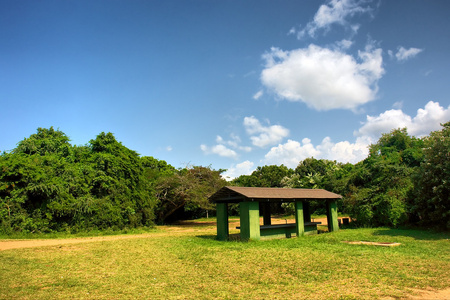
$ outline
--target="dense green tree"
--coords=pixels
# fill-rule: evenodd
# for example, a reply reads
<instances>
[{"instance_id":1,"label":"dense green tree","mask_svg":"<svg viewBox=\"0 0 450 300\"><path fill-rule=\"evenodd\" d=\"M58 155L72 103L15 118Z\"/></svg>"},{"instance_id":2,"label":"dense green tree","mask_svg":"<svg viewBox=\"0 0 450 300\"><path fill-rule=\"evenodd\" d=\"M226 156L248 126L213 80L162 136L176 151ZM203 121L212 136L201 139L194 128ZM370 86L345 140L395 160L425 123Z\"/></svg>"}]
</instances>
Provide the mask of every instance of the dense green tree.
<instances>
[{"instance_id":1,"label":"dense green tree","mask_svg":"<svg viewBox=\"0 0 450 300\"><path fill-rule=\"evenodd\" d=\"M145 173L139 155L134 151L127 148L117 141L111 133L101 133L95 139L90 141L92 152L91 156L89 160L95 171L95 175L92 181L92 188L91 193L97 200L95 204L95 210L97 217L94 223L95 227L109 227L116 226L120 228L127 226L150 225L154 217L153 212L157 200L152 196L150 187L145 177Z\"/></svg>"},{"instance_id":2,"label":"dense green tree","mask_svg":"<svg viewBox=\"0 0 450 300\"><path fill-rule=\"evenodd\" d=\"M408 193L413 187L411 176L423 158L422 149L423 141L415 138L408 135L406 129L396 129L387 134L383 134L377 143L370 146L370 154L365 160L355 165L348 181L348 186L344 204L347 210L350 214L359 224L369 226L397 226L404 223L408 218Z\"/></svg>"},{"instance_id":3,"label":"dense green tree","mask_svg":"<svg viewBox=\"0 0 450 300\"><path fill-rule=\"evenodd\" d=\"M325 189L339 194L343 192L346 184L346 176L351 168L351 164L344 164L324 159L307 158L299 163L291 176L286 176L282 181L282 186L290 188ZM326 213L325 208L321 201L310 201L310 211L320 214ZM293 210L293 205L285 204L284 207L289 211ZM338 201L338 205L339 211L342 211L342 201Z\"/></svg>"},{"instance_id":4,"label":"dense green tree","mask_svg":"<svg viewBox=\"0 0 450 300\"><path fill-rule=\"evenodd\" d=\"M285 177L293 174L293 170L283 165L278 166L276 165L271 165L267 166L259 167L250 175L243 175L235 179L232 183L237 186L258 187L282 187L282 181Z\"/></svg>"},{"instance_id":5,"label":"dense green tree","mask_svg":"<svg viewBox=\"0 0 450 300\"><path fill-rule=\"evenodd\" d=\"M194 166L178 170L174 170L172 174L166 174L158 178L155 187L159 204L157 210L157 217L158 223L163 223L169 219L173 214L180 210L184 212L192 212L198 210L211 210L215 207L209 202L208 197L221 188L227 183L221 176L222 170L213 170L208 167L198 166Z\"/></svg>"},{"instance_id":6,"label":"dense green tree","mask_svg":"<svg viewBox=\"0 0 450 300\"><path fill-rule=\"evenodd\" d=\"M72 146L64 133L51 127L50 129L38 128L37 133L21 141L11 153L3 153L0 157L0 213L1 227L3 231L24 231L77 230L112 227L117 228L151 225L154 218L156 199L149 183L146 179L140 156L117 142L111 133L102 133L87 146Z\"/></svg>"},{"instance_id":7,"label":"dense green tree","mask_svg":"<svg viewBox=\"0 0 450 300\"><path fill-rule=\"evenodd\" d=\"M414 177L415 188L413 193L411 193L411 212L418 220L420 224L428 226L435 226L446 229L450 229L450 121L443 125L443 130L432 132L429 137L425 138L424 160L418 169Z\"/></svg>"},{"instance_id":8,"label":"dense green tree","mask_svg":"<svg viewBox=\"0 0 450 300\"><path fill-rule=\"evenodd\" d=\"M306 188L316 188L325 189L333 192L340 193L343 191L346 182L345 179L352 168L352 165L348 163L347 164L339 163L338 162L324 159L317 159L313 158L307 158L299 163L292 176L284 178L283 185L287 187Z\"/></svg>"},{"instance_id":9,"label":"dense green tree","mask_svg":"<svg viewBox=\"0 0 450 300\"><path fill-rule=\"evenodd\" d=\"M222 170L213 170L209 167L196 166L177 169L163 161L150 157L141 157L135 152L125 147L110 133L101 133L85 146L72 146L68 137L62 132L52 128L38 128L37 132L19 142L16 148L0 155L0 232L20 231L83 230L95 228L119 228L151 225L155 219L160 223L180 218L197 217L214 208L207 198L227 183L221 176ZM450 170L450 122L443 125L443 129L432 133L422 140L409 136L406 129L397 129L381 137L376 144L370 146L370 154L366 159L355 165L320 159L309 158L301 161L295 171L283 165L258 167L251 175L238 177L231 184L240 186L265 187L321 188L343 195L344 202L338 204L340 210L348 213L362 226L397 226L409 219L423 225L450 228L449 186ZM322 214L321 207L312 203L312 210ZM273 213L283 212L279 206L271 208Z\"/></svg>"}]
</instances>

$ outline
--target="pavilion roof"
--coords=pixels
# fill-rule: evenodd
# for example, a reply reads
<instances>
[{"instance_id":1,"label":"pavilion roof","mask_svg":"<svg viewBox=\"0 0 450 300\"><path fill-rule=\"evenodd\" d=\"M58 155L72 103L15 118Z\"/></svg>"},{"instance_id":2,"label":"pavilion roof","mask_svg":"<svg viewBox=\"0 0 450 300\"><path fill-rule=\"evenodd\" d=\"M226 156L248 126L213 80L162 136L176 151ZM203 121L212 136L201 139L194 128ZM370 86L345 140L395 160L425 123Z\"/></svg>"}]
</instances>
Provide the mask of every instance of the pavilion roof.
<instances>
[{"instance_id":1,"label":"pavilion roof","mask_svg":"<svg viewBox=\"0 0 450 300\"><path fill-rule=\"evenodd\" d=\"M321 189L309 189L287 188L277 188L245 187L227 186L222 188L209 198L214 203L223 202L234 203L246 201L271 202L292 202L296 200L316 200L339 199L343 196Z\"/></svg>"}]
</instances>

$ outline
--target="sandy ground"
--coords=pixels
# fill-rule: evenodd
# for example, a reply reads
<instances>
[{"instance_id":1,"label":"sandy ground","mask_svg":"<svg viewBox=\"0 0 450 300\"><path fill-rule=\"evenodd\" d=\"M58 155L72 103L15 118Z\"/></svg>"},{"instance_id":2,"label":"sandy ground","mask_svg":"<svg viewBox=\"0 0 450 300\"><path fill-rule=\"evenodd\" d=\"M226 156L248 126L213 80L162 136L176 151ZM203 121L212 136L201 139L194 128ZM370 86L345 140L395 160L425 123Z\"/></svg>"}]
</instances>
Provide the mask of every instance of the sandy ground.
<instances>
[{"instance_id":1,"label":"sandy ground","mask_svg":"<svg viewBox=\"0 0 450 300\"><path fill-rule=\"evenodd\" d=\"M56 246L70 244L86 243L93 242L130 239L151 237L155 233L147 233L145 234L129 235L109 236L65 239L51 239L29 240L0 240L0 251L15 249L40 247L47 246ZM450 300L450 288L442 290L411 290L418 295L411 296L401 299L410 300ZM163 226L162 229L172 232L176 232L197 231L192 228L192 222L182 222L173 226ZM230 220L229 225L231 230L239 226L239 221ZM277 219L272 220L272 224L282 224L286 223L286 219ZM314 222L322 222L322 225L327 225L327 220L326 219L315 219ZM216 223L210 222L204 222L204 226L212 226ZM381 300L397 300L397 298L387 297ZM294 220L287 220L287 223L292 223ZM196 223L197 227L200 224Z\"/></svg>"}]
</instances>

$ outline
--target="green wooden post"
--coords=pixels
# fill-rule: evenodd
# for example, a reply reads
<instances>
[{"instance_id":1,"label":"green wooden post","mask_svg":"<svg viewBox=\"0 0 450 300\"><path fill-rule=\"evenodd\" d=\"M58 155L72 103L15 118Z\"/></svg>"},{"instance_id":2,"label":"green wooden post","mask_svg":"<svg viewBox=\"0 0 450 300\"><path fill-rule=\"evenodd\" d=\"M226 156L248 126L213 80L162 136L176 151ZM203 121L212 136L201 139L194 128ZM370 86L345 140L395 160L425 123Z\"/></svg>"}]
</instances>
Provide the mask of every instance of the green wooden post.
<instances>
[{"instance_id":1,"label":"green wooden post","mask_svg":"<svg viewBox=\"0 0 450 300\"><path fill-rule=\"evenodd\" d=\"M240 202L239 207L240 205L240 235L242 240L259 240L260 238L259 210L259 202Z\"/></svg>"},{"instance_id":2,"label":"green wooden post","mask_svg":"<svg viewBox=\"0 0 450 300\"><path fill-rule=\"evenodd\" d=\"M223 240L228 240L229 236L228 214L228 210L227 203L217 203L216 205L217 219L217 239L220 240L225 241Z\"/></svg>"},{"instance_id":3,"label":"green wooden post","mask_svg":"<svg viewBox=\"0 0 450 300\"><path fill-rule=\"evenodd\" d=\"M295 204L295 213L296 229L296 233L297 237L303 236L304 234L304 223L303 206L303 202L301 201L296 201Z\"/></svg>"},{"instance_id":4,"label":"green wooden post","mask_svg":"<svg viewBox=\"0 0 450 300\"><path fill-rule=\"evenodd\" d=\"M337 208L337 204L335 200L327 200L327 214L328 228L329 232L336 231L340 230L339 229L338 221Z\"/></svg>"}]
</instances>

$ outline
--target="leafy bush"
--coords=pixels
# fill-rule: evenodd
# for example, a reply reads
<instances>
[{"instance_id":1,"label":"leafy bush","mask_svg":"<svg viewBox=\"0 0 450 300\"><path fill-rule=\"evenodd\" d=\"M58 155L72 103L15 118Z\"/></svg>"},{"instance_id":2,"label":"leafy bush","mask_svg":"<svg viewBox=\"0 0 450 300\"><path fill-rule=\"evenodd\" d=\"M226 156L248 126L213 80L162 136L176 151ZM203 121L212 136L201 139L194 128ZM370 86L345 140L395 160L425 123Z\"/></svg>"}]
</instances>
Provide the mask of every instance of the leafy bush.
<instances>
[{"instance_id":1,"label":"leafy bush","mask_svg":"<svg viewBox=\"0 0 450 300\"><path fill-rule=\"evenodd\" d=\"M425 139L424 160L420 166L417 173L414 177L415 188L410 197L411 212L415 220L420 224L428 226L436 226L445 229L450 229L450 121L443 125L443 130L433 132Z\"/></svg>"}]
</instances>

